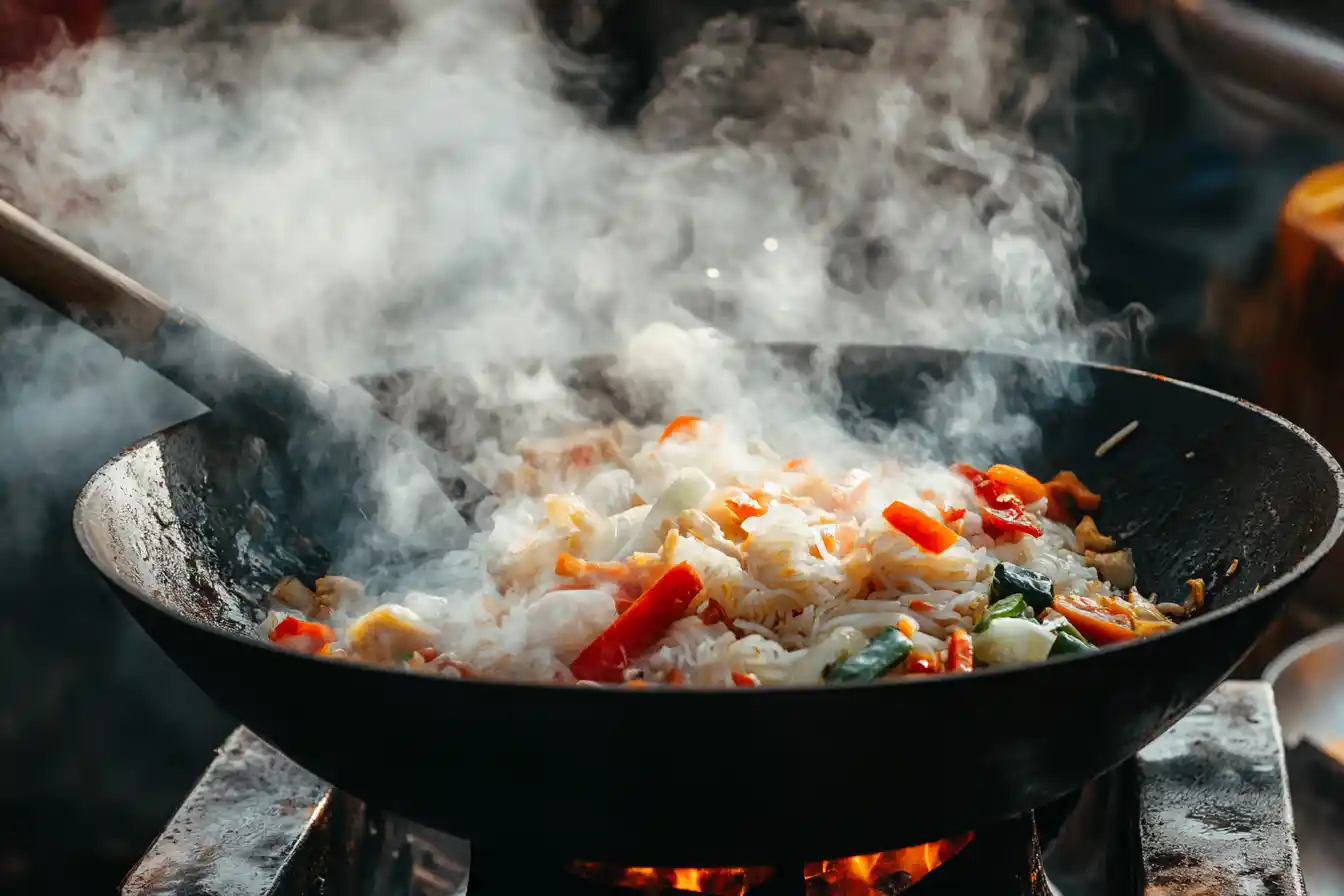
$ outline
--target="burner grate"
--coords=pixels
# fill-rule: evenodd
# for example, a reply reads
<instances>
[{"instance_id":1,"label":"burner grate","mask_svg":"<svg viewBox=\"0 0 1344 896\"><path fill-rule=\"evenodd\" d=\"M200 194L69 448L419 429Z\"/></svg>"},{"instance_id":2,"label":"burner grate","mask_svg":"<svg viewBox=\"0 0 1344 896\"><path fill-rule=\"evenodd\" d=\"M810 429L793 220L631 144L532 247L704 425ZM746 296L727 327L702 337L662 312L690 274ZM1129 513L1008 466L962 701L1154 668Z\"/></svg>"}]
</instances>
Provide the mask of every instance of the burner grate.
<instances>
[{"instance_id":1,"label":"burner grate","mask_svg":"<svg viewBox=\"0 0 1344 896\"><path fill-rule=\"evenodd\" d=\"M1258 682L1228 682L1129 763L1059 803L982 830L964 851L906 890L901 880L889 879L876 891L884 896L963 896L1098 896L1252 892L1272 896L1304 896L1280 734L1269 685ZM492 855L453 837L368 808L304 771L243 728L232 734L168 827L122 884L121 896L510 896L523 890L557 896L626 896L635 891L596 885L556 868L532 868L518 850ZM780 869L750 896L825 896L796 869Z\"/></svg>"}]
</instances>

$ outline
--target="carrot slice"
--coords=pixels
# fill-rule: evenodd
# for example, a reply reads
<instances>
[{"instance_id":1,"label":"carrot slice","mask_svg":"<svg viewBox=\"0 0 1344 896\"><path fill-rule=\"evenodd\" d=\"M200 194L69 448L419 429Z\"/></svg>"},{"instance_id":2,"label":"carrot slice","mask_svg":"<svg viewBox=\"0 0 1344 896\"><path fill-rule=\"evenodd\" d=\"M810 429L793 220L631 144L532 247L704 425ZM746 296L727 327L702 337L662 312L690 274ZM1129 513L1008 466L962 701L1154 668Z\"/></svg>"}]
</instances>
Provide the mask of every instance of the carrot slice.
<instances>
[{"instance_id":1,"label":"carrot slice","mask_svg":"<svg viewBox=\"0 0 1344 896\"><path fill-rule=\"evenodd\" d=\"M699 426L702 421L700 417L691 415L677 416L670 422L662 433L659 439L660 444L666 441L670 438L691 439L695 437Z\"/></svg>"},{"instance_id":2,"label":"carrot slice","mask_svg":"<svg viewBox=\"0 0 1344 896\"><path fill-rule=\"evenodd\" d=\"M941 553L956 543L959 537L953 530L919 510L899 501L893 501L883 512L883 516L891 526L908 537L924 550L933 553Z\"/></svg>"},{"instance_id":3,"label":"carrot slice","mask_svg":"<svg viewBox=\"0 0 1344 896\"><path fill-rule=\"evenodd\" d=\"M1032 504L1047 497L1046 487L1038 480L1019 468L997 463L985 471L988 478L1014 493L1026 504Z\"/></svg>"},{"instance_id":4,"label":"carrot slice","mask_svg":"<svg viewBox=\"0 0 1344 896\"><path fill-rule=\"evenodd\" d=\"M624 679L624 671L632 660L651 648L672 624L685 615L690 605L703 587L700 577L690 564L684 562L675 566L662 576L585 648L571 664L571 671L580 680L619 682Z\"/></svg>"},{"instance_id":5,"label":"carrot slice","mask_svg":"<svg viewBox=\"0 0 1344 896\"><path fill-rule=\"evenodd\" d=\"M954 629L948 639L948 653L947 672L972 672L974 667L973 656L973 644L970 635L961 629Z\"/></svg>"},{"instance_id":6,"label":"carrot slice","mask_svg":"<svg viewBox=\"0 0 1344 896\"><path fill-rule=\"evenodd\" d=\"M759 685L759 679L753 675L748 673L732 672L732 679L734 684L740 687L755 687Z\"/></svg>"},{"instance_id":7,"label":"carrot slice","mask_svg":"<svg viewBox=\"0 0 1344 896\"><path fill-rule=\"evenodd\" d=\"M1110 611L1100 603L1088 597L1076 595L1061 595L1054 598L1051 606L1068 620L1078 632L1095 645L1108 645L1133 639L1138 636L1133 627L1133 620L1127 615Z\"/></svg>"}]
</instances>

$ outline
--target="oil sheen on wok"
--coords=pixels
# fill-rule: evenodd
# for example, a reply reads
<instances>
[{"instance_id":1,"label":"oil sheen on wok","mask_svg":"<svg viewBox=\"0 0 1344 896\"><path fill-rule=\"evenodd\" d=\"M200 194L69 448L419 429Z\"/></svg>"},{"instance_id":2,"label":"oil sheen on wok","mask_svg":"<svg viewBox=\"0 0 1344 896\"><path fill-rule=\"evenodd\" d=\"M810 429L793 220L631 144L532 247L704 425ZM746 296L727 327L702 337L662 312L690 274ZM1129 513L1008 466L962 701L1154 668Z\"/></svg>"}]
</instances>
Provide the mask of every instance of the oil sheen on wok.
<instances>
[{"instance_id":1,"label":"oil sheen on wok","mask_svg":"<svg viewBox=\"0 0 1344 896\"><path fill-rule=\"evenodd\" d=\"M443 675L627 686L738 686L863 682L914 675L956 674L994 665L1043 661L1162 632L1202 606L1203 582L1192 579L1187 595L1141 597L1130 552L1099 530L1090 515L1102 500L1067 470L1045 480L1012 466L937 468L880 462L863 469L827 469L815 459L779 457L768 445L733 435L722 420L680 416L661 430L623 423L524 447L495 483L504 501L466 551L449 561L478 572L477 589L371 595L357 581L333 575L309 585L291 577L276 585L262 633L280 648Z\"/></svg>"}]
</instances>

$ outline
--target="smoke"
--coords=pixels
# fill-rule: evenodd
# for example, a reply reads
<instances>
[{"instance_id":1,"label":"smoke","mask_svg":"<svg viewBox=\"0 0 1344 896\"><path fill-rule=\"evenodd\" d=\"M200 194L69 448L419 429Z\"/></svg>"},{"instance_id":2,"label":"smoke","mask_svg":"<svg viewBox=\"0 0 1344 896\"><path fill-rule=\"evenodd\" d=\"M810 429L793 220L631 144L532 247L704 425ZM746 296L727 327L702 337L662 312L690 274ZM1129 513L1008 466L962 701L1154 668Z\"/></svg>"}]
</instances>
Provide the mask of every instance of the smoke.
<instances>
[{"instance_id":1,"label":"smoke","mask_svg":"<svg viewBox=\"0 0 1344 896\"><path fill-rule=\"evenodd\" d=\"M0 91L0 182L33 215L278 364L336 382L372 372L425 366L471 382L477 407L507 418L498 440L586 418L584 405L547 375L497 374L522 359L624 351L626 383L689 411L729 412L765 429L806 418L824 441L834 430L834 386L823 376L794 377L737 349L742 340L923 343L1066 358L1093 357L1098 343L1126 346L1120 325L1083 319L1076 256L1083 232L1077 183L1034 135L1044 128L1067 148L1072 110L1069 87L1086 44L1063 0L822 0L717 17L662 62L660 87L627 131L596 126L609 60L580 58L554 44L525 0L402 0L392 35L322 33L290 20L204 36L199 23L69 50ZM991 366L973 366L944 392L931 421L1008 453L1037 437L1032 422L1009 412ZM458 446L477 441L476 417L461 414L450 434ZM1060 378L1035 384L1052 395L1080 398L1080 384ZM387 475L392 516L414 527ZM560 97L588 96L589 108Z\"/></svg>"}]
</instances>

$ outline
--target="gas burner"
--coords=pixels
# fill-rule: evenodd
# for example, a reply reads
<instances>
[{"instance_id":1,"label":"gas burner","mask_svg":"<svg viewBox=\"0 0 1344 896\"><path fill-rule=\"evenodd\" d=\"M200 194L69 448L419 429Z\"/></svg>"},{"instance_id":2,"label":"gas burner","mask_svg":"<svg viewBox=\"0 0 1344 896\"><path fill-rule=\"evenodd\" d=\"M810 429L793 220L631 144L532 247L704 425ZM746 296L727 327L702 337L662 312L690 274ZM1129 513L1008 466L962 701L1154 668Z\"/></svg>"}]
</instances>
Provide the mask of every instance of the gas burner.
<instances>
[{"instance_id":1,"label":"gas burner","mask_svg":"<svg viewBox=\"0 0 1344 896\"><path fill-rule=\"evenodd\" d=\"M245 729L235 730L163 833L122 883L122 896L171 893L216 896L499 896L528 892L559 896L626 896L639 892L701 892L732 896L936 896L971 893L1010 896L1109 896L1124 893L1260 893L1266 896L1304 896L1288 793L1284 754L1270 689L1264 682L1227 682L1133 760L1064 800L954 840L882 854L774 869L632 869L581 863L533 867L525 848L477 846L365 806L304 771Z\"/></svg>"}]
</instances>

